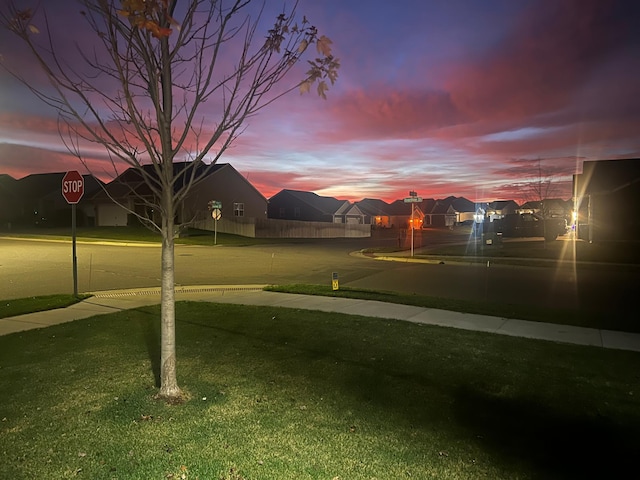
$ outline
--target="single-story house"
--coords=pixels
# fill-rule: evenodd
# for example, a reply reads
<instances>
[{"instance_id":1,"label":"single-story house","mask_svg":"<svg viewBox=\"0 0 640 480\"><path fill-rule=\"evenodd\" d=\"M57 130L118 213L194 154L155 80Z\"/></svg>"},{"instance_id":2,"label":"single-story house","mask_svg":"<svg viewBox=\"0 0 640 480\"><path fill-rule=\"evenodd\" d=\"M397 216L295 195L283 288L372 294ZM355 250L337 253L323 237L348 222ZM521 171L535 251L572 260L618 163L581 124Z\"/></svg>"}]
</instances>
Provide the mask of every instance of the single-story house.
<instances>
[{"instance_id":1,"label":"single-story house","mask_svg":"<svg viewBox=\"0 0 640 480\"><path fill-rule=\"evenodd\" d=\"M17 202L18 198L17 193L17 180L7 174L0 174L0 228L10 228L12 222L15 222L18 217L17 206Z\"/></svg>"},{"instance_id":2,"label":"single-story house","mask_svg":"<svg viewBox=\"0 0 640 480\"><path fill-rule=\"evenodd\" d=\"M14 187L16 198L13 208L16 213L13 221L25 225L65 227L71 225L71 206L62 195L62 180L67 172L31 174L16 181ZM95 215L93 205L89 200L94 192L101 189L102 182L91 175L82 175L84 182L84 194L76 208L76 221L78 226L93 226Z\"/></svg>"},{"instance_id":3,"label":"single-story house","mask_svg":"<svg viewBox=\"0 0 640 480\"><path fill-rule=\"evenodd\" d=\"M314 222L364 224L366 215L354 204L346 200L339 200L333 197L320 196L313 192L283 189L269 199L267 213L269 219L292 220Z\"/></svg>"},{"instance_id":4,"label":"single-story house","mask_svg":"<svg viewBox=\"0 0 640 480\"><path fill-rule=\"evenodd\" d=\"M227 218L241 217L266 218L267 212L267 199L243 176L229 164L199 165L196 168L192 162L177 162L173 164L176 181L174 189L176 193L184 187L193 173L203 178L192 186L177 208L176 217L176 224L187 224L211 214L209 208L212 201L221 204L220 212L222 217ZM138 222L138 217L133 212L142 217L158 220L158 214L153 209L158 202L148 185L143 179L140 171L132 166L94 195L91 200L95 204L96 218L96 226L123 226ZM157 177L152 163L142 166L145 174L152 178Z\"/></svg>"},{"instance_id":5,"label":"single-story house","mask_svg":"<svg viewBox=\"0 0 640 480\"><path fill-rule=\"evenodd\" d=\"M441 200L436 200L434 206L426 215L428 218L428 224L435 227L449 227L466 222L473 222L477 210L475 203L463 197L450 196Z\"/></svg>"},{"instance_id":6,"label":"single-story house","mask_svg":"<svg viewBox=\"0 0 640 480\"><path fill-rule=\"evenodd\" d=\"M409 229L413 226L414 229L422 229L425 219L425 215L420 206L420 202L410 203L406 203L403 199L392 202L389 206L390 217L391 225L403 229Z\"/></svg>"},{"instance_id":7,"label":"single-story house","mask_svg":"<svg viewBox=\"0 0 640 480\"><path fill-rule=\"evenodd\" d=\"M498 201L489 202L484 208L485 212L485 216L488 221L492 221L498 219L504 218L505 215L517 213L519 206L514 200L496 200Z\"/></svg>"},{"instance_id":8,"label":"single-story house","mask_svg":"<svg viewBox=\"0 0 640 480\"><path fill-rule=\"evenodd\" d=\"M354 203L365 216L364 221L365 224L369 224L377 228L387 228L391 227L390 205L384 201L379 199L366 198L362 200Z\"/></svg>"}]
</instances>

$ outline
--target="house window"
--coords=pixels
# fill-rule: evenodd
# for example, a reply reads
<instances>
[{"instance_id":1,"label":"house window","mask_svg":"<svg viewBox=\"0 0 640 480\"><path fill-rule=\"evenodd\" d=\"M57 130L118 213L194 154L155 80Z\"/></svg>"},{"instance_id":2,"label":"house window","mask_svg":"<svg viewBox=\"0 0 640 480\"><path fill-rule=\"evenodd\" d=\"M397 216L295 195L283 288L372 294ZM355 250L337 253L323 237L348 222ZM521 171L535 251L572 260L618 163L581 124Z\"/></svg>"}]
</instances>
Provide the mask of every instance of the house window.
<instances>
[{"instance_id":1,"label":"house window","mask_svg":"<svg viewBox=\"0 0 640 480\"><path fill-rule=\"evenodd\" d=\"M233 213L235 217L243 217L244 215L244 203L234 203L233 205L234 213Z\"/></svg>"},{"instance_id":2,"label":"house window","mask_svg":"<svg viewBox=\"0 0 640 480\"><path fill-rule=\"evenodd\" d=\"M299 218L300 216L300 207L295 207L294 210L294 216L295 218Z\"/></svg>"}]
</instances>

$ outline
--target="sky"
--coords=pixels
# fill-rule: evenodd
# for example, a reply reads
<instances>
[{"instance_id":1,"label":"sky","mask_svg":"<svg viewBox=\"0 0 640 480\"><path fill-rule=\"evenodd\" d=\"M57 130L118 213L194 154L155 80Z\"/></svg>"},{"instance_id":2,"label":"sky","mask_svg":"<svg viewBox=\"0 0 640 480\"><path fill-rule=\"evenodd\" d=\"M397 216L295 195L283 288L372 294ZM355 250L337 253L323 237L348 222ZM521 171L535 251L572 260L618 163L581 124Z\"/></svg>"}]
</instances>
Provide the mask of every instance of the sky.
<instances>
[{"instance_id":1,"label":"sky","mask_svg":"<svg viewBox=\"0 0 640 480\"><path fill-rule=\"evenodd\" d=\"M549 197L570 198L572 174L582 172L582 161L640 157L640 2L627 0L300 0L296 10L332 40L332 52L341 62L337 83L329 89L326 99L293 91L248 120L242 134L218 161L231 164L268 199L283 189L302 190L353 201L374 197L389 202L404 198L412 191L425 198L465 197L473 201L514 200L520 204L538 197L541 183L545 183ZM78 159L69 153L58 131L56 110L37 99L31 91L0 68L0 171L19 179L27 174L84 170ZM67 41L91 44L74 0L41 1L62 39L61 47L71 65L81 60ZM39 84L44 77L14 37L4 30L0 32L0 53L3 64ZM93 173L107 181L100 146L87 146L83 154ZM267 0L263 18L270 21L288 2ZM16 0L21 7L39 2ZM0 9L4 10L8 0L0 0ZM218 114L211 104L210 119ZM301 78L287 78L293 85Z\"/></svg>"}]
</instances>

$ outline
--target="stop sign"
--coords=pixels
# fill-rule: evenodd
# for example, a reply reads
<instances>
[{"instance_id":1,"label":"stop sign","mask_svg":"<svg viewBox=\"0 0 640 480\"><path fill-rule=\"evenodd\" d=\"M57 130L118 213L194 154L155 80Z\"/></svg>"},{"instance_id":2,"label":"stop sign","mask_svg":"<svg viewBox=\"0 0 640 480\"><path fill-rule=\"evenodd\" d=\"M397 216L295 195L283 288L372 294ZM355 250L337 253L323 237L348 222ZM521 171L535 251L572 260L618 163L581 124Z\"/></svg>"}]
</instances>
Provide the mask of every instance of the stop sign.
<instances>
[{"instance_id":1,"label":"stop sign","mask_svg":"<svg viewBox=\"0 0 640 480\"><path fill-rule=\"evenodd\" d=\"M77 204L83 195L84 193L84 180L81 174L77 171L68 171L64 176L62 180L62 194L67 202L70 204Z\"/></svg>"}]
</instances>

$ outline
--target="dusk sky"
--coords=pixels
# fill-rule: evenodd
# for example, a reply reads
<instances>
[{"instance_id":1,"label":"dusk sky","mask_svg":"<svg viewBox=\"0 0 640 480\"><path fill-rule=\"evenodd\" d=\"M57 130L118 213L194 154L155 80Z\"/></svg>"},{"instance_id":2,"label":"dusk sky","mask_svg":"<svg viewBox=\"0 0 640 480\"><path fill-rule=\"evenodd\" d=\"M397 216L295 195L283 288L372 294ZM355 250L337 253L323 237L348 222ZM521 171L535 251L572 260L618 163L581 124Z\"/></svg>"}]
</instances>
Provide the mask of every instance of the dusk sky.
<instances>
[{"instance_id":1,"label":"dusk sky","mask_svg":"<svg viewBox=\"0 0 640 480\"><path fill-rule=\"evenodd\" d=\"M527 184L539 180L539 171L551 179L556 197L571 198L571 175L582 171L582 161L621 158L640 158L640 3L635 0L309 0L300 0L297 13L306 17L333 41L333 53L341 62L338 81L329 91L325 101L314 94L300 95L296 90L249 120L242 135L220 160L242 173L267 199L283 189L303 190L344 199L379 198L389 202L406 197L410 189L427 199L461 195L473 201L515 200L519 203L536 199ZM0 68L0 172L19 178L31 173L61 172L84 167L68 153L57 131L57 114ZM4 30L0 34L0 53L6 65L38 78L36 66L29 63L12 37ZM81 37L83 29L70 26L83 20L73 0L40 0L40 4L64 19L65 32ZM94 174L101 175L99 147L84 152ZM267 0L267 16L282 9L283 1ZM39 3L20 0L21 7Z\"/></svg>"}]
</instances>

